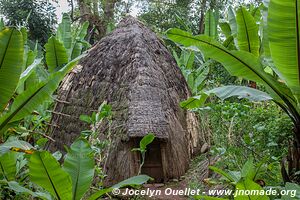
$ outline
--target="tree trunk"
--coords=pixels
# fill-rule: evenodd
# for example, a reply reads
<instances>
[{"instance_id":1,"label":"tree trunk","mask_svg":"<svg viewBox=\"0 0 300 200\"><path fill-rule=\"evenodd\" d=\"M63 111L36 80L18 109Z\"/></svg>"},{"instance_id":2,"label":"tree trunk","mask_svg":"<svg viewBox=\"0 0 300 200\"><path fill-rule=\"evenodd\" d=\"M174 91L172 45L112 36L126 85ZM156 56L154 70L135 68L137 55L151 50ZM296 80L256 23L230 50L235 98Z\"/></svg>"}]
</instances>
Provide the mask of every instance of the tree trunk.
<instances>
[{"instance_id":1,"label":"tree trunk","mask_svg":"<svg viewBox=\"0 0 300 200\"><path fill-rule=\"evenodd\" d=\"M90 8L84 0L78 0L79 9L81 18L80 20L82 23L86 21L89 21L89 15L93 14L92 13L91 9Z\"/></svg>"},{"instance_id":2,"label":"tree trunk","mask_svg":"<svg viewBox=\"0 0 300 200\"><path fill-rule=\"evenodd\" d=\"M114 18L115 4L119 1L117 0L106 0L104 4L105 5L102 5L104 15L102 16L99 15L99 5L97 0L93 1L92 4L88 4L85 0L77 0L79 6L80 16L80 20L82 23L88 20L90 24L88 30L88 36L90 39L90 43L93 43L92 44L106 35L107 29L108 24L113 22Z\"/></svg>"},{"instance_id":3,"label":"tree trunk","mask_svg":"<svg viewBox=\"0 0 300 200\"><path fill-rule=\"evenodd\" d=\"M206 1L208 0L202 0L201 4L200 13L199 28L199 34L203 34L204 32L204 25L205 19L206 5Z\"/></svg>"},{"instance_id":4,"label":"tree trunk","mask_svg":"<svg viewBox=\"0 0 300 200\"><path fill-rule=\"evenodd\" d=\"M284 169L284 163L282 164L282 174L284 182L293 182L300 183L300 175L295 173L300 172L300 129L300 125L295 125L294 131L295 135L294 136L294 140L290 142L289 147L289 148L287 159L288 165L288 169L287 173L286 170ZM286 176L287 174L288 176L288 177Z\"/></svg>"},{"instance_id":5,"label":"tree trunk","mask_svg":"<svg viewBox=\"0 0 300 200\"><path fill-rule=\"evenodd\" d=\"M90 22L89 23L89 26L87 32L87 41L90 41L88 42L93 43L93 36L94 34L93 23L92 19L93 13L90 6L84 1L86 0L77 0L79 6L80 16L80 22L83 23L86 21Z\"/></svg>"},{"instance_id":6,"label":"tree trunk","mask_svg":"<svg viewBox=\"0 0 300 200\"><path fill-rule=\"evenodd\" d=\"M118 0L110 0L106 1L106 3L104 9L104 18L106 22L107 23L111 22L112 20L113 22L114 16L115 5Z\"/></svg>"},{"instance_id":7,"label":"tree trunk","mask_svg":"<svg viewBox=\"0 0 300 200\"><path fill-rule=\"evenodd\" d=\"M257 88L257 83L253 81L249 81L248 86L255 89Z\"/></svg>"}]
</instances>

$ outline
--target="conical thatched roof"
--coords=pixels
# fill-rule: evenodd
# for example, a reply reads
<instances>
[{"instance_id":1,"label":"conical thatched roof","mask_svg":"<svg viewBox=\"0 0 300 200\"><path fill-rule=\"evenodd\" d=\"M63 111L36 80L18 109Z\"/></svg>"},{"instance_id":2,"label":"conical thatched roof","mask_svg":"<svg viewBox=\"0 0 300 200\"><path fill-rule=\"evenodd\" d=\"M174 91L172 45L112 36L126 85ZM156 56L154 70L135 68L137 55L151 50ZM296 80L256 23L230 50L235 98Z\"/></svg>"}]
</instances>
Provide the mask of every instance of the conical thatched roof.
<instances>
[{"instance_id":1,"label":"conical thatched roof","mask_svg":"<svg viewBox=\"0 0 300 200\"><path fill-rule=\"evenodd\" d=\"M141 137L150 132L154 133L157 138L167 141L179 152L169 153L185 170L192 151L199 145L199 135L197 131L197 120L194 115L180 108L179 102L186 99L190 94L187 84L180 70L175 61L161 41L154 33L133 17L128 17L121 21L116 30L104 38L90 50L88 56L81 60L76 69L67 77L62 85L57 98L68 103L57 103L54 113L64 113L53 116L52 123L58 125L52 130L56 143L50 145L52 149L62 149L64 144L69 144L79 135L80 131L88 128L79 119L80 114L89 114L99 106L105 100L112 105L113 113L112 135L113 143L129 141L130 138ZM112 149L111 154L120 154L120 159L115 155L110 158L115 165L120 168L131 164L125 160L131 152L119 146ZM126 172L124 176L129 176L133 172ZM184 152L179 160L180 152ZM115 175L118 169L113 169ZM175 166L174 170L181 171Z\"/></svg>"}]
</instances>

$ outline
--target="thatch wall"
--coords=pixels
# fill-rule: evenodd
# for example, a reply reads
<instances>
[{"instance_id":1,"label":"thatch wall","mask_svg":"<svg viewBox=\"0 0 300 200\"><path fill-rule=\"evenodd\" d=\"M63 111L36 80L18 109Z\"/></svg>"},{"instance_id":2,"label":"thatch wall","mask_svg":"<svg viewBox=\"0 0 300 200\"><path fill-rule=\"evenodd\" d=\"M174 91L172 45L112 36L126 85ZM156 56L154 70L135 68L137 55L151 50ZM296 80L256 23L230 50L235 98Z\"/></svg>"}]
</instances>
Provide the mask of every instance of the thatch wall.
<instances>
[{"instance_id":1,"label":"thatch wall","mask_svg":"<svg viewBox=\"0 0 300 200\"><path fill-rule=\"evenodd\" d=\"M203 143L201 134L198 130L198 121L194 114L180 108L179 102L189 97L190 93L186 82L178 66L160 39L149 29L132 17L122 20L117 29L103 39L89 51L88 56L81 60L79 64L65 79L60 89L57 98L62 102L58 102L55 108L55 113L64 113L53 116L52 124L58 125L52 129L52 135L57 143L50 144L50 148L54 150L58 149L62 150L64 145L70 145L75 138L79 135L80 131L88 128L79 118L80 114L90 114L105 100L112 105L113 112L112 137L112 143L104 171L108 174L107 184L111 184L137 174L139 162L139 155L130 151L135 146L132 139L141 137L150 132L154 133L159 140L163 142L162 149L162 157L165 179L178 177L184 174L188 166L192 154L200 149Z\"/></svg>"}]
</instances>

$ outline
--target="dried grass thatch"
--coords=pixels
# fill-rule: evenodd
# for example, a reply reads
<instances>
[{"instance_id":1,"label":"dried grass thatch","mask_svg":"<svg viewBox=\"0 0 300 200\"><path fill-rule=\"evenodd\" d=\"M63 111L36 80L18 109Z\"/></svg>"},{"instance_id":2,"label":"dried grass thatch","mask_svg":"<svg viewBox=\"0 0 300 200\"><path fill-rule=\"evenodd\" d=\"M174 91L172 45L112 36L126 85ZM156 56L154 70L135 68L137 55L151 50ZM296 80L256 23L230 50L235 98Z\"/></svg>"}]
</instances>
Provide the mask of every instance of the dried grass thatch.
<instances>
[{"instance_id":1,"label":"dried grass thatch","mask_svg":"<svg viewBox=\"0 0 300 200\"><path fill-rule=\"evenodd\" d=\"M104 169L108 176L106 183L111 184L137 174L140 160L139 154L129 151L136 146L138 140L149 132L154 133L160 143L163 176L163 180L182 176L188 168L191 156L201 148L203 138L198 130L198 121L194 114L179 108L179 102L186 99L190 94L187 84L179 68L163 43L154 33L133 17L128 17L121 21L116 30L104 38L90 50L88 56L81 60L76 69L66 77L58 93L58 99L64 100L56 103L55 113L64 113L63 115L59 114L53 116L52 123L58 125L52 129L52 136L57 142L50 145L50 149L63 149L63 145L68 145L79 135L80 131L87 128L85 124L79 120L79 114L89 114L99 106L105 100L112 105L113 112L112 137L112 142L107 162Z\"/></svg>"}]
</instances>

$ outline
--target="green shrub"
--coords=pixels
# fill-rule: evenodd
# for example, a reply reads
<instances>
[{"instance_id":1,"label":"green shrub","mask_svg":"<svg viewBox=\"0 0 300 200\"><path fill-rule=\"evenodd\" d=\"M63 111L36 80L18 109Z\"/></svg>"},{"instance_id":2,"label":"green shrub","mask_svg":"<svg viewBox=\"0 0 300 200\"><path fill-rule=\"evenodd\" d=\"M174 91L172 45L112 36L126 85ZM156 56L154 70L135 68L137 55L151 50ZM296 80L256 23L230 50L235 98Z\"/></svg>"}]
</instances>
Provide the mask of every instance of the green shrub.
<instances>
[{"instance_id":1,"label":"green shrub","mask_svg":"<svg viewBox=\"0 0 300 200\"><path fill-rule=\"evenodd\" d=\"M249 156L253 157L256 162L263 162L264 173L261 174L261 178L268 179L267 184L278 184L281 182L280 167L280 162L283 156L287 154L288 148L288 143L289 139L292 139L292 123L288 116L275 104L270 102L266 103L251 103L247 101L235 101L237 102L223 101L225 102L211 103L205 113L205 114L209 114L210 121L209 125L212 131L212 141L213 145L212 152L213 155L221 155L223 167L233 170L241 167L248 160Z\"/></svg>"}]
</instances>

